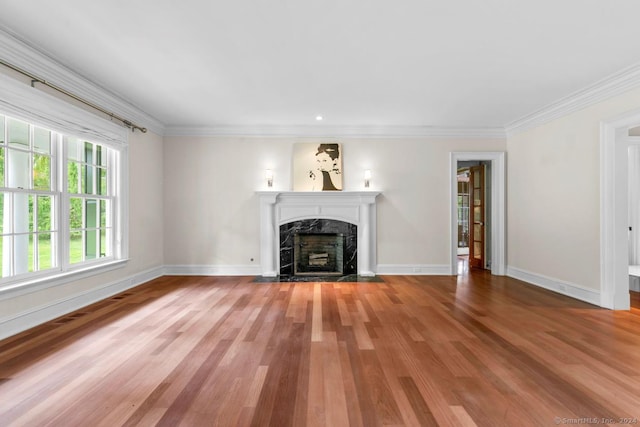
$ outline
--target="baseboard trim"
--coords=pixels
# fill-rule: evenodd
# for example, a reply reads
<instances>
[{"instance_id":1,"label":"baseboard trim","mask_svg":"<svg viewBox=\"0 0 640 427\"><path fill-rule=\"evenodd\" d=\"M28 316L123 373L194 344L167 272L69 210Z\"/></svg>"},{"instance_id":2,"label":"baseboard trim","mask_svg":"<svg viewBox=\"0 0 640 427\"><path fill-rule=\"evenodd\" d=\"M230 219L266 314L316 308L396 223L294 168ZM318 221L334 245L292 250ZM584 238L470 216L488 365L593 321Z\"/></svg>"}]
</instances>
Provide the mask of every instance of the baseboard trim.
<instances>
[{"instance_id":1,"label":"baseboard trim","mask_svg":"<svg viewBox=\"0 0 640 427\"><path fill-rule=\"evenodd\" d=\"M120 293L159 277L163 275L163 267L156 267L84 292L37 307L32 308L11 316L0 319L0 340L19 333L36 326Z\"/></svg>"},{"instance_id":2,"label":"baseboard trim","mask_svg":"<svg viewBox=\"0 0 640 427\"><path fill-rule=\"evenodd\" d=\"M507 266L507 276L514 278L545 289L576 299L601 307L601 297L599 291L583 287L579 285L523 270L512 266Z\"/></svg>"},{"instance_id":3,"label":"baseboard trim","mask_svg":"<svg viewBox=\"0 0 640 427\"><path fill-rule=\"evenodd\" d=\"M261 269L259 265L166 265L164 268L164 274L171 276L254 276L261 275Z\"/></svg>"},{"instance_id":4,"label":"baseboard trim","mask_svg":"<svg viewBox=\"0 0 640 427\"><path fill-rule=\"evenodd\" d=\"M451 269L449 265L418 265L396 264L379 264L375 272L379 275L451 275Z\"/></svg>"}]
</instances>

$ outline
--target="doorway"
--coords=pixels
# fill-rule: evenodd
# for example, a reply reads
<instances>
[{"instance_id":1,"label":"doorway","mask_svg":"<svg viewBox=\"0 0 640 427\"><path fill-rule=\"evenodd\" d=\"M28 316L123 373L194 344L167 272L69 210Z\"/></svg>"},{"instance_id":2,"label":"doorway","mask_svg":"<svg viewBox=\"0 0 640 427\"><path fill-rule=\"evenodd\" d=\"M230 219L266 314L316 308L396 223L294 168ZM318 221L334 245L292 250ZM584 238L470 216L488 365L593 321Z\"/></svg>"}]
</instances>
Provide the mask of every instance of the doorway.
<instances>
[{"instance_id":1,"label":"doorway","mask_svg":"<svg viewBox=\"0 0 640 427\"><path fill-rule=\"evenodd\" d=\"M486 193L491 187L491 163L487 161L458 161L457 169L458 229L457 251L458 257L458 274L464 274L470 268L483 270L491 268L490 240L486 238L490 233L491 228L490 201L490 193Z\"/></svg>"},{"instance_id":2,"label":"doorway","mask_svg":"<svg viewBox=\"0 0 640 427\"><path fill-rule=\"evenodd\" d=\"M629 171L629 146L640 145L640 140L634 136L630 136L629 130L637 127L640 122L640 109L636 109L611 119L601 122L600 142L601 150L600 164L601 178L601 194L600 200L601 210L600 222L601 238L600 257L601 273L600 306L616 310L626 310L630 309L629 276Z\"/></svg>"},{"instance_id":3,"label":"doorway","mask_svg":"<svg viewBox=\"0 0 640 427\"><path fill-rule=\"evenodd\" d=\"M483 258L479 263L480 268L490 269L493 275L504 275L506 268L505 199L505 152L453 152L450 156L451 184L450 188L451 202L451 246L450 269L452 275L458 275L458 250L460 242L460 235L463 231L459 230L459 214L458 169L463 168L484 165L484 179L477 178L484 184L484 205L478 209L485 215L480 217L476 229L482 239L474 242L470 223L468 240L469 244L477 243L482 249ZM474 207L469 197L469 211L472 212Z\"/></svg>"}]
</instances>

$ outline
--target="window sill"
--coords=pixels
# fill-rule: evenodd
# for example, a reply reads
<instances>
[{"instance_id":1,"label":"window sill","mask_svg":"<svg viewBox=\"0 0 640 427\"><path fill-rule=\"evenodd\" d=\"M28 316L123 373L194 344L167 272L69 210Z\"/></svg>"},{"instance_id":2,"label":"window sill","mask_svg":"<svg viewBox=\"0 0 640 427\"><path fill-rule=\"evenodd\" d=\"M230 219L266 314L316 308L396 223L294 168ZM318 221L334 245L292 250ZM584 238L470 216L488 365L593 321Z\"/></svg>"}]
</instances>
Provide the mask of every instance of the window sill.
<instances>
[{"instance_id":1,"label":"window sill","mask_svg":"<svg viewBox=\"0 0 640 427\"><path fill-rule=\"evenodd\" d=\"M86 267L72 271L60 272L45 276L2 285L0 285L0 301L40 291L48 288L57 286L114 270L125 267L129 259L123 259L103 263Z\"/></svg>"}]
</instances>

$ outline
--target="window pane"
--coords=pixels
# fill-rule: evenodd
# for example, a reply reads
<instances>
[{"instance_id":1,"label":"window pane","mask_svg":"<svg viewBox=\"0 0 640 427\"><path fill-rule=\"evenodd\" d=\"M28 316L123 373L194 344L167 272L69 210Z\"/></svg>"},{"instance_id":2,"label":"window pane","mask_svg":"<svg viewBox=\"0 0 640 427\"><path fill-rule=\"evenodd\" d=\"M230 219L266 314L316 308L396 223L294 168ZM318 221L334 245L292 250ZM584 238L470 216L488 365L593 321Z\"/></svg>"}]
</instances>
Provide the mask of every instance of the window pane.
<instances>
[{"instance_id":1,"label":"window pane","mask_svg":"<svg viewBox=\"0 0 640 427\"><path fill-rule=\"evenodd\" d=\"M88 142L84 142L84 161L89 164L93 164L94 162L93 149L94 145Z\"/></svg>"},{"instance_id":2,"label":"window pane","mask_svg":"<svg viewBox=\"0 0 640 427\"><path fill-rule=\"evenodd\" d=\"M107 201L105 200L100 200L100 227L103 228L107 226Z\"/></svg>"},{"instance_id":3,"label":"window pane","mask_svg":"<svg viewBox=\"0 0 640 427\"><path fill-rule=\"evenodd\" d=\"M14 263L15 267L14 274L23 274L32 271L33 249L32 235L28 234L21 234L13 237Z\"/></svg>"},{"instance_id":4,"label":"window pane","mask_svg":"<svg viewBox=\"0 0 640 427\"><path fill-rule=\"evenodd\" d=\"M83 165L82 168L84 172L83 181L83 192L86 194L95 194L94 190L94 186L95 166L87 166Z\"/></svg>"},{"instance_id":5,"label":"window pane","mask_svg":"<svg viewBox=\"0 0 640 427\"><path fill-rule=\"evenodd\" d=\"M480 242L474 242L474 259L481 259L482 257L482 247Z\"/></svg>"},{"instance_id":6,"label":"window pane","mask_svg":"<svg viewBox=\"0 0 640 427\"><path fill-rule=\"evenodd\" d=\"M55 265L53 253L52 248L52 233L48 233L44 234L38 234L38 251L37 249L38 256L38 269L43 270L51 268Z\"/></svg>"},{"instance_id":7,"label":"window pane","mask_svg":"<svg viewBox=\"0 0 640 427\"><path fill-rule=\"evenodd\" d=\"M16 120L12 119L7 119L8 136L8 140L10 145L22 146L22 147L27 148L29 147L29 124Z\"/></svg>"},{"instance_id":8,"label":"window pane","mask_svg":"<svg viewBox=\"0 0 640 427\"><path fill-rule=\"evenodd\" d=\"M67 166L67 170L68 192L74 194L79 193L79 164L74 162L69 161Z\"/></svg>"},{"instance_id":9,"label":"window pane","mask_svg":"<svg viewBox=\"0 0 640 427\"><path fill-rule=\"evenodd\" d=\"M85 233L85 259L89 260L97 258L97 236L98 230L87 230Z\"/></svg>"},{"instance_id":10,"label":"window pane","mask_svg":"<svg viewBox=\"0 0 640 427\"><path fill-rule=\"evenodd\" d=\"M36 224L35 223L36 218L35 217L35 213L36 205L35 207L36 196L32 195L28 195L29 222L28 231L31 232L35 231Z\"/></svg>"},{"instance_id":11,"label":"window pane","mask_svg":"<svg viewBox=\"0 0 640 427\"><path fill-rule=\"evenodd\" d=\"M10 196L10 194L6 193L0 193L0 234L4 234L4 218L5 214L4 210L5 202L5 198L11 197Z\"/></svg>"},{"instance_id":12,"label":"window pane","mask_svg":"<svg viewBox=\"0 0 640 427\"><path fill-rule=\"evenodd\" d=\"M0 115L0 144L3 144L5 140L5 117Z\"/></svg>"},{"instance_id":13,"label":"window pane","mask_svg":"<svg viewBox=\"0 0 640 427\"><path fill-rule=\"evenodd\" d=\"M74 138L67 137L65 140L67 144L67 156L69 160L83 161L83 157L81 149L82 147L81 143L78 139Z\"/></svg>"},{"instance_id":14,"label":"window pane","mask_svg":"<svg viewBox=\"0 0 640 427\"><path fill-rule=\"evenodd\" d=\"M4 148L0 148L0 187L4 187L5 185L5 150Z\"/></svg>"},{"instance_id":15,"label":"window pane","mask_svg":"<svg viewBox=\"0 0 640 427\"><path fill-rule=\"evenodd\" d=\"M70 198L69 221L69 228L72 230L76 230L81 229L83 224L82 219L82 199L78 198Z\"/></svg>"},{"instance_id":16,"label":"window pane","mask_svg":"<svg viewBox=\"0 0 640 427\"><path fill-rule=\"evenodd\" d=\"M34 128L34 150L45 153L50 154L51 152L51 132L47 130L40 128Z\"/></svg>"},{"instance_id":17,"label":"window pane","mask_svg":"<svg viewBox=\"0 0 640 427\"><path fill-rule=\"evenodd\" d=\"M82 193L86 193L86 174L87 176L86 169L86 165L82 164L81 163L79 168L80 174L80 188L79 192Z\"/></svg>"},{"instance_id":18,"label":"window pane","mask_svg":"<svg viewBox=\"0 0 640 427\"><path fill-rule=\"evenodd\" d=\"M100 233L100 256L103 257L111 255L107 253L107 230L101 228Z\"/></svg>"},{"instance_id":19,"label":"window pane","mask_svg":"<svg viewBox=\"0 0 640 427\"><path fill-rule=\"evenodd\" d=\"M69 248L69 255L70 263L77 263L82 261L82 234L79 230L74 232L70 233Z\"/></svg>"},{"instance_id":20,"label":"window pane","mask_svg":"<svg viewBox=\"0 0 640 427\"><path fill-rule=\"evenodd\" d=\"M37 231L49 231L53 229L52 216L52 211L53 205L52 200L52 196L37 196Z\"/></svg>"},{"instance_id":21,"label":"window pane","mask_svg":"<svg viewBox=\"0 0 640 427\"><path fill-rule=\"evenodd\" d=\"M51 180L50 169L51 159L49 156L34 154L34 166L33 175L34 185L34 189L43 190L51 190Z\"/></svg>"},{"instance_id":22,"label":"window pane","mask_svg":"<svg viewBox=\"0 0 640 427\"><path fill-rule=\"evenodd\" d=\"M31 167L30 166L30 153L14 150L8 150L8 187L15 188L22 188L26 189L30 188L29 180Z\"/></svg>"},{"instance_id":23,"label":"window pane","mask_svg":"<svg viewBox=\"0 0 640 427\"><path fill-rule=\"evenodd\" d=\"M14 223L13 232L18 233L25 233L30 231L33 218L32 206L33 202L32 197L23 193L15 193L13 197L13 221Z\"/></svg>"},{"instance_id":24,"label":"window pane","mask_svg":"<svg viewBox=\"0 0 640 427\"><path fill-rule=\"evenodd\" d=\"M96 160L96 164L100 166L106 167L107 163L107 156L105 150L103 150L102 146L98 145L96 147L96 154L97 158Z\"/></svg>"},{"instance_id":25,"label":"window pane","mask_svg":"<svg viewBox=\"0 0 640 427\"><path fill-rule=\"evenodd\" d=\"M474 207L473 210L474 218L474 222L481 222L482 220L482 211L480 207Z\"/></svg>"},{"instance_id":26,"label":"window pane","mask_svg":"<svg viewBox=\"0 0 640 427\"><path fill-rule=\"evenodd\" d=\"M85 228L98 228L98 200L94 199L88 199L84 202L86 203L85 210Z\"/></svg>"},{"instance_id":27,"label":"window pane","mask_svg":"<svg viewBox=\"0 0 640 427\"><path fill-rule=\"evenodd\" d=\"M107 170L103 168L98 168L99 176L98 185L98 189L97 194L102 195L107 195Z\"/></svg>"},{"instance_id":28,"label":"window pane","mask_svg":"<svg viewBox=\"0 0 640 427\"><path fill-rule=\"evenodd\" d=\"M29 234L28 237L28 272L31 272L37 269L35 267L35 263L34 252L35 254L34 236L33 234ZM16 253L18 253L17 250Z\"/></svg>"}]
</instances>

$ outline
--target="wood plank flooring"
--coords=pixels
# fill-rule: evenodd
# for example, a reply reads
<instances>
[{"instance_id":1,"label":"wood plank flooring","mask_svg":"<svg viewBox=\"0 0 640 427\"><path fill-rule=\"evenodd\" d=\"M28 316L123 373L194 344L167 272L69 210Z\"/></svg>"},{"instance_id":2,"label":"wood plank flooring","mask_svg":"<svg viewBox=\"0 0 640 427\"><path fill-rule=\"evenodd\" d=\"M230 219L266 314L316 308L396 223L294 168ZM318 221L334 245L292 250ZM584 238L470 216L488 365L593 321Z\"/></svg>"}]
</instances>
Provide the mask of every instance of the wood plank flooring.
<instances>
[{"instance_id":1,"label":"wood plank flooring","mask_svg":"<svg viewBox=\"0 0 640 427\"><path fill-rule=\"evenodd\" d=\"M581 424L596 420L601 425L640 424L640 300L635 293L631 312L615 312L601 309L510 279L481 272L459 277L417 276L384 276L384 283L253 283L251 277L165 277L0 342L0 426L342 426L539 426Z\"/></svg>"}]
</instances>

